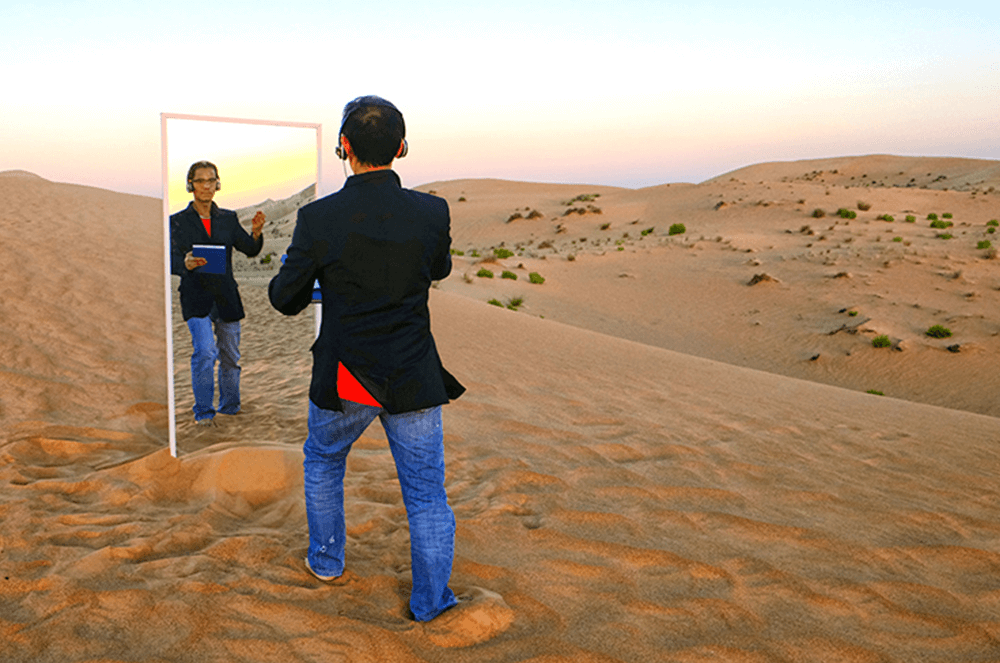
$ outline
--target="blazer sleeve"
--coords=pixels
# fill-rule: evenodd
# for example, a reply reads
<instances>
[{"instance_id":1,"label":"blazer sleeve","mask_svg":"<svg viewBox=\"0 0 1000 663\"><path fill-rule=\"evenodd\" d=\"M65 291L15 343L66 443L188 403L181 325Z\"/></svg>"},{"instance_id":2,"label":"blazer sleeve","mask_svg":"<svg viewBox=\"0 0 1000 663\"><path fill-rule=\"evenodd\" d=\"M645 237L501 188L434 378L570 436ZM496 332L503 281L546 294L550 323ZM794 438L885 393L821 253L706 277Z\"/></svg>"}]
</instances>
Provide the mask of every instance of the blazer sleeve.
<instances>
[{"instance_id":1,"label":"blazer sleeve","mask_svg":"<svg viewBox=\"0 0 1000 663\"><path fill-rule=\"evenodd\" d=\"M287 258L277 274L269 284L269 298L273 307L285 315L296 315L306 308L312 301L312 287L317 274L317 266L313 256L314 249L300 209L292 240L287 250Z\"/></svg>"},{"instance_id":2,"label":"blazer sleeve","mask_svg":"<svg viewBox=\"0 0 1000 663\"><path fill-rule=\"evenodd\" d=\"M235 227L233 233L233 246L246 255L251 258L256 256L262 251L264 240L263 231L258 239L254 240L251 234L246 231L239 221L238 217L234 213L233 218L235 223Z\"/></svg>"},{"instance_id":3,"label":"blazer sleeve","mask_svg":"<svg viewBox=\"0 0 1000 663\"><path fill-rule=\"evenodd\" d=\"M184 252L181 245L182 240L179 222L175 216L171 216L169 221L170 237L171 275L184 276L188 271L184 265Z\"/></svg>"},{"instance_id":4,"label":"blazer sleeve","mask_svg":"<svg viewBox=\"0 0 1000 663\"><path fill-rule=\"evenodd\" d=\"M449 275L452 268L450 228L450 217L447 202L442 200L443 213L445 218L445 223L433 256L431 268L431 276L432 280L439 280L443 279Z\"/></svg>"}]
</instances>

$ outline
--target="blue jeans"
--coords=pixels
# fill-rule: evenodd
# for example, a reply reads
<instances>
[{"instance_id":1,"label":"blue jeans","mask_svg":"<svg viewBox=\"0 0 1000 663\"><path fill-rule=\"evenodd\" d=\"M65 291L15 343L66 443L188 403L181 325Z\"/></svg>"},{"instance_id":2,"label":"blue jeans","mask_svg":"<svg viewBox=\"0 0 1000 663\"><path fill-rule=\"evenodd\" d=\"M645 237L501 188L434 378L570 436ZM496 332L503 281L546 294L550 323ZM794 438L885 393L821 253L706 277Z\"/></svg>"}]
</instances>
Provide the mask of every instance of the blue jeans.
<instances>
[{"instance_id":1,"label":"blue jeans","mask_svg":"<svg viewBox=\"0 0 1000 663\"><path fill-rule=\"evenodd\" d=\"M343 412L322 409L309 402L309 434L304 446L304 484L309 535L308 563L318 575L338 576L343 573L346 536L343 483L347 457L352 445L376 417L380 418L394 459L409 523L412 583L410 607L416 621L428 621L458 602L448 586L454 555L455 520L446 496L442 420L440 406L414 412L392 415L380 408L343 400Z\"/></svg>"},{"instance_id":2,"label":"blue jeans","mask_svg":"<svg viewBox=\"0 0 1000 663\"><path fill-rule=\"evenodd\" d=\"M193 351L191 362L191 373L195 404L193 408L195 420L213 418L216 413L214 406L214 366L218 359L219 406L218 412L225 414L237 414L240 410L240 386L239 345L241 328L240 321L228 322L218 320L214 321L215 335L213 335L213 322L208 316L199 318L190 318L187 322L192 337Z\"/></svg>"}]
</instances>

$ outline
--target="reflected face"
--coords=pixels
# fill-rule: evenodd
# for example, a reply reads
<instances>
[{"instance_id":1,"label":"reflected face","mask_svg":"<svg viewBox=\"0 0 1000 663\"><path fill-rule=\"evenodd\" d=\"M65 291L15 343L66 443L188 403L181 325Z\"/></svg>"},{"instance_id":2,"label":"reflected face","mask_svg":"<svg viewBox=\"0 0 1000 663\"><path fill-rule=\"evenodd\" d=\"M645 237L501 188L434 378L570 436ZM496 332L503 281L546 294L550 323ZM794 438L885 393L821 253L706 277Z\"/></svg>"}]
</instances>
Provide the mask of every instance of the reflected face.
<instances>
[{"instance_id":1,"label":"reflected face","mask_svg":"<svg viewBox=\"0 0 1000 663\"><path fill-rule=\"evenodd\" d=\"M194 199L200 203L211 203L216 192L217 176L212 168L197 168L192 181Z\"/></svg>"}]
</instances>

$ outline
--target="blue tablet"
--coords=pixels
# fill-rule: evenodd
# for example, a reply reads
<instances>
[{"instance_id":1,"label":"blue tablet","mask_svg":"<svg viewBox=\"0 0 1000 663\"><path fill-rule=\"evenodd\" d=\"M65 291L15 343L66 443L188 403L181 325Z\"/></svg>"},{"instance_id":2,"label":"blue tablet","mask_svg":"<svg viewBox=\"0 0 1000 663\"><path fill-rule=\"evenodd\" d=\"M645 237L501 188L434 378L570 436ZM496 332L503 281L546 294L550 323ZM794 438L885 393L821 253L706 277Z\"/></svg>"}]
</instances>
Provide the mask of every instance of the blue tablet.
<instances>
[{"instance_id":1,"label":"blue tablet","mask_svg":"<svg viewBox=\"0 0 1000 663\"><path fill-rule=\"evenodd\" d=\"M204 258L209 262L198 269L201 273L222 274L226 274L226 247L223 245L209 245L195 244L192 248L192 252L195 257Z\"/></svg>"}]
</instances>

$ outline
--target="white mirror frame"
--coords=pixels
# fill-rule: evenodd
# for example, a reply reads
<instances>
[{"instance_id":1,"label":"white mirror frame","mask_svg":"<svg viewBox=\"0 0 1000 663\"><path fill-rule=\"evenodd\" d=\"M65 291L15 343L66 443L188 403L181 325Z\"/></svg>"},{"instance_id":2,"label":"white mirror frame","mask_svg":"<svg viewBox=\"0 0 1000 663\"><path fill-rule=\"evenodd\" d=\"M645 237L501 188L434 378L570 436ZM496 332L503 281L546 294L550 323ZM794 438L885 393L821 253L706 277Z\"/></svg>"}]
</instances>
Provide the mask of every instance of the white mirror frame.
<instances>
[{"instance_id":1,"label":"white mirror frame","mask_svg":"<svg viewBox=\"0 0 1000 663\"><path fill-rule=\"evenodd\" d=\"M168 147L168 120L186 120L296 128L314 129L316 133L316 198L321 197L322 165L322 130L320 124L249 119L170 113L161 113L161 163L162 185L163 219L164 294L166 321L168 409L169 431L169 448L172 456L177 458L176 411L174 381L174 350L172 324L172 301L170 265L170 231L169 222L171 202L169 198Z\"/></svg>"}]
</instances>

